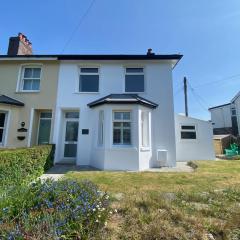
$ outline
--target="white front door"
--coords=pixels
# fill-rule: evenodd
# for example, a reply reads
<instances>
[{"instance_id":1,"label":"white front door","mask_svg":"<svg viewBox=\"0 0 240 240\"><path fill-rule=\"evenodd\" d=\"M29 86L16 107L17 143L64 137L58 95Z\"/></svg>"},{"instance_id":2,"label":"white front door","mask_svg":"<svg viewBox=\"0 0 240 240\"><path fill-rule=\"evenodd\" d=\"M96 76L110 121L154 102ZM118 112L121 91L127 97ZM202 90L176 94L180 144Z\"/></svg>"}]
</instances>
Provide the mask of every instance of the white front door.
<instances>
[{"instance_id":1,"label":"white front door","mask_svg":"<svg viewBox=\"0 0 240 240\"><path fill-rule=\"evenodd\" d=\"M63 132L64 130L63 139L63 159L69 159L76 160L77 152L78 135L79 117L79 112L75 112L71 111L72 112L65 112L64 117L64 127Z\"/></svg>"}]
</instances>

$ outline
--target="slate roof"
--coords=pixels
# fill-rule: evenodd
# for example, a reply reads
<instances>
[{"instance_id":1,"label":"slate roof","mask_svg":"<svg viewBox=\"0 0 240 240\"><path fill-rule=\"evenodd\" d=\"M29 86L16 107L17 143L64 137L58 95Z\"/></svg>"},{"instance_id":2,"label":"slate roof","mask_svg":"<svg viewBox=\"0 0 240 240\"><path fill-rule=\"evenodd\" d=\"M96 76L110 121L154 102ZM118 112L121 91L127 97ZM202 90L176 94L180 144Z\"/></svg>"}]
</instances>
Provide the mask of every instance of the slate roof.
<instances>
[{"instance_id":1,"label":"slate roof","mask_svg":"<svg viewBox=\"0 0 240 240\"><path fill-rule=\"evenodd\" d=\"M0 104L5 104L19 106L24 106L24 103L17 100L9 97L5 95L1 95L0 93Z\"/></svg>"},{"instance_id":2,"label":"slate roof","mask_svg":"<svg viewBox=\"0 0 240 240\"><path fill-rule=\"evenodd\" d=\"M141 97L136 94L111 94L104 97L90 103L87 105L91 108L101 105L106 104L138 104L151 108L155 108L159 105L151 101Z\"/></svg>"}]
</instances>

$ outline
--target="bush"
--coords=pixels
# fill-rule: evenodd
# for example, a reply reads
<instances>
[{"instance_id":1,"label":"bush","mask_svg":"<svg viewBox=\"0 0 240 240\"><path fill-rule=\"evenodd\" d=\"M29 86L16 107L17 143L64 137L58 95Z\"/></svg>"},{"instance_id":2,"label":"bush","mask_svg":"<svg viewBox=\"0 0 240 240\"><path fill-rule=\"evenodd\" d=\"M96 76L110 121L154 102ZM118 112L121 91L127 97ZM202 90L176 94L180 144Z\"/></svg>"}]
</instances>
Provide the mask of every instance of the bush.
<instances>
[{"instance_id":1,"label":"bush","mask_svg":"<svg viewBox=\"0 0 240 240\"><path fill-rule=\"evenodd\" d=\"M8 188L15 185L20 185L24 183L28 183L34 179L39 176L53 165L53 155L54 149L52 145L44 145L42 146L38 146L30 148L12 149L0 151L0 189L4 191L4 188Z\"/></svg>"},{"instance_id":2,"label":"bush","mask_svg":"<svg viewBox=\"0 0 240 240\"><path fill-rule=\"evenodd\" d=\"M88 181L77 182L70 180L64 180L55 182L52 180L47 180L41 183L40 180L28 186L22 186L13 190L9 196L4 198L0 202L0 239L87 239L99 236L106 223L110 213L108 195L99 191L97 187L92 183Z\"/></svg>"}]
</instances>

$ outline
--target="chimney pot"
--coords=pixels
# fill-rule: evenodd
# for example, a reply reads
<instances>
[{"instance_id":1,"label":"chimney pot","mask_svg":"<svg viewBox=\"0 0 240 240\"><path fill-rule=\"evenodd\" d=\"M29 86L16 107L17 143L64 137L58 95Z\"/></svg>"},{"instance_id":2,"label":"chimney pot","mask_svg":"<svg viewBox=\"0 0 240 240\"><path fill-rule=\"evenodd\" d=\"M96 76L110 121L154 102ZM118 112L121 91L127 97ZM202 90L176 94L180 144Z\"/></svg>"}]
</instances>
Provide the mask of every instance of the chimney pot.
<instances>
[{"instance_id":1,"label":"chimney pot","mask_svg":"<svg viewBox=\"0 0 240 240\"><path fill-rule=\"evenodd\" d=\"M151 48L149 48L147 52L147 55L155 55L155 53L153 53Z\"/></svg>"}]
</instances>

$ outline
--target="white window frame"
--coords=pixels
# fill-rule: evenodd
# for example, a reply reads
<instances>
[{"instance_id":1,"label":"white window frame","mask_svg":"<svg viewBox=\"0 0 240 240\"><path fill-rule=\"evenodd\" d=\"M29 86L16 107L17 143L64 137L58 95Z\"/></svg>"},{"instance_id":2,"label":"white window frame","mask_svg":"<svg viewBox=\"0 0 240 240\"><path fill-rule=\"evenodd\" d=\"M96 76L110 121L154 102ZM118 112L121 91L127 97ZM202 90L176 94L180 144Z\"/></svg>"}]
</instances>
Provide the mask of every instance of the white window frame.
<instances>
[{"instance_id":1,"label":"white window frame","mask_svg":"<svg viewBox=\"0 0 240 240\"><path fill-rule=\"evenodd\" d=\"M3 147L5 147L7 139L8 132L9 118L10 113L9 111L1 110L0 109L0 113L4 113L5 114L4 127L0 127L0 129L4 129L3 130L2 142L0 142L0 148Z\"/></svg>"},{"instance_id":2,"label":"white window frame","mask_svg":"<svg viewBox=\"0 0 240 240\"><path fill-rule=\"evenodd\" d=\"M23 64L25 65L21 65L20 67L18 80L16 92L22 92L31 93L35 93L40 92L41 87L42 73L43 69L43 65L41 64ZM25 90L23 89L24 83L24 73L26 68L39 68L41 69L40 74L40 78L35 78L38 79L39 79L40 83L39 81L39 90ZM33 79L32 77L31 79Z\"/></svg>"},{"instance_id":3,"label":"white window frame","mask_svg":"<svg viewBox=\"0 0 240 240\"><path fill-rule=\"evenodd\" d=\"M125 66L124 69L124 92L127 93L132 94L130 93L134 94L135 93L135 94L140 93L145 93L146 91L145 76L145 68L142 66ZM144 79L143 85L144 83L143 89L144 87L143 91L134 91L134 92L126 91L126 75L143 75ZM140 68L144 70L141 72L129 73L127 72L127 68L137 68L141 69Z\"/></svg>"},{"instance_id":4,"label":"white window frame","mask_svg":"<svg viewBox=\"0 0 240 240\"><path fill-rule=\"evenodd\" d=\"M112 142L113 146L132 146L132 139L133 141L132 136L133 138L132 131L132 126L133 128L132 119L132 111L130 110L113 110L112 113ZM119 127L114 127L114 123L117 122L121 122L119 123L128 122L130 123L130 142L129 144L123 143L123 129L129 129L129 127L121 127L123 128ZM125 112L130 113L130 117L129 121L127 118L126 120L122 119L115 119L113 114L117 112L121 112L121 113ZM114 129L118 129L120 128L121 132L121 143L114 143Z\"/></svg>"},{"instance_id":5,"label":"white window frame","mask_svg":"<svg viewBox=\"0 0 240 240\"><path fill-rule=\"evenodd\" d=\"M98 129L98 146L103 146L104 144L104 110L100 110L99 112L99 116Z\"/></svg>"},{"instance_id":6,"label":"white window frame","mask_svg":"<svg viewBox=\"0 0 240 240\"><path fill-rule=\"evenodd\" d=\"M142 110L140 113L140 125L141 137L141 141L140 143L141 149L146 149L146 150L150 148L150 135L151 137L150 133L151 129L150 128L150 113L151 112ZM147 127L147 136L144 135L144 120L143 117L144 114L146 114L147 123L146 123L147 125L145 127ZM143 138L146 137L148 138L147 144L148 145L144 146L144 142Z\"/></svg>"},{"instance_id":7,"label":"white window frame","mask_svg":"<svg viewBox=\"0 0 240 240\"><path fill-rule=\"evenodd\" d=\"M39 145L38 141L39 133L40 123L41 119L44 120L51 120L51 124L50 135L49 143L50 143L52 128L53 118L53 114L52 110L46 110L44 111L40 111L39 114L38 126L37 135L37 140L36 138L37 145ZM41 113L51 113L51 118L41 117Z\"/></svg>"},{"instance_id":8,"label":"white window frame","mask_svg":"<svg viewBox=\"0 0 240 240\"><path fill-rule=\"evenodd\" d=\"M79 66L79 75L76 88L76 93L87 94L98 94L100 91L100 67L98 66ZM80 85L80 76L83 75L97 75L99 76L98 85L98 91L96 92L90 92L80 91L79 87ZM82 73L81 70L83 68L87 68L91 69L93 68L97 68L98 72L96 73Z\"/></svg>"},{"instance_id":9,"label":"white window frame","mask_svg":"<svg viewBox=\"0 0 240 240\"><path fill-rule=\"evenodd\" d=\"M195 124L191 124L185 123L187 124L180 124L180 140L183 141L196 141L198 140L197 125ZM194 132L196 133L196 137L195 139L191 138L182 138L181 133L183 132ZM193 129L182 129L182 126L190 126L195 128Z\"/></svg>"}]
</instances>

